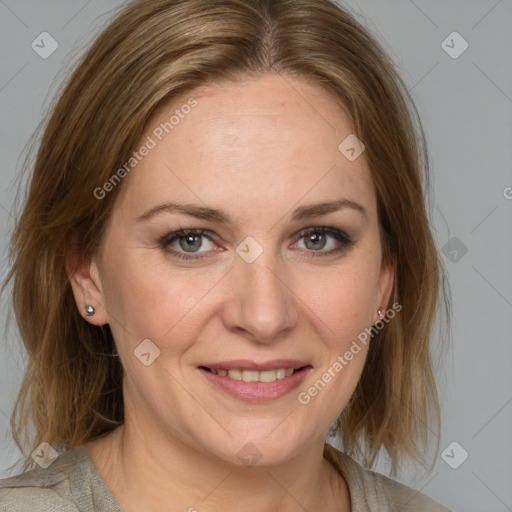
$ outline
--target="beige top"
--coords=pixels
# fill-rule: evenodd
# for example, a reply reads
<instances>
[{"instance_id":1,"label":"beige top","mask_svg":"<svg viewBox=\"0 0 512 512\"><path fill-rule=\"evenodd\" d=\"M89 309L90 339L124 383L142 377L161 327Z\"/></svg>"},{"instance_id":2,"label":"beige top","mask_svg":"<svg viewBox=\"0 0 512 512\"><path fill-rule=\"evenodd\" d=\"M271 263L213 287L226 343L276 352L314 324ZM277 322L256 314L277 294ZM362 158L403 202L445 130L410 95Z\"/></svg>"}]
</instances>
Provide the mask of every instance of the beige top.
<instances>
[{"instance_id":1,"label":"beige top","mask_svg":"<svg viewBox=\"0 0 512 512\"><path fill-rule=\"evenodd\" d=\"M47 468L38 467L23 474L0 480L0 512L122 512L121 508L99 474L86 448L82 446L73 450L63 453ZM328 444L324 444L324 456L346 480L350 492L352 512L451 512L419 492L378 473L365 469L353 459Z\"/></svg>"}]
</instances>

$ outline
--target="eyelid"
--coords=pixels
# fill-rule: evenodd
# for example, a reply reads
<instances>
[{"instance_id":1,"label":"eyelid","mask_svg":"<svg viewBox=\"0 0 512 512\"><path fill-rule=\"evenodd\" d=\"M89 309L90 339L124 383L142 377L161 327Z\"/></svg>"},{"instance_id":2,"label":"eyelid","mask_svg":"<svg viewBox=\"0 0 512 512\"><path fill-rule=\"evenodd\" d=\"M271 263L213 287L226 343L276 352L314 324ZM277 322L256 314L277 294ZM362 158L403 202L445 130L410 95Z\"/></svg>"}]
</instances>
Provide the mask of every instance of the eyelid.
<instances>
[{"instance_id":1,"label":"eyelid","mask_svg":"<svg viewBox=\"0 0 512 512\"><path fill-rule=\"evenodd\" d=\"M317 232L326 233L335 238L338 238L334 235L339 235L340 238L344 238L342 240L348 243L352 241L351 237L343 230L335 226L326 224L317 225L302 229L298 233L296 237L297 240L311 233Z\"/></svg>"},{"instance_id":2,"label":"eyelid","mask_svg":"<svg viewBox=\"0 0 512 512\"><path fill-rule=\"evenodd\" d=\"M172 254L173 252L179 254L188 254L186 253L181 253L177 251L167 250L166 247L176 240L180 238L189 234L194 235L201 236L208 239L208 240L217 245L219 245L217 241L216 242L217 235L213 232L209 230L201 228L190 228L178 227L178 228L160 238L159 242L163 249ZM207 254L205 253L188 253L191 254ZM200 258L194 257L196 259Z\"/></svg>"}]
</instances>

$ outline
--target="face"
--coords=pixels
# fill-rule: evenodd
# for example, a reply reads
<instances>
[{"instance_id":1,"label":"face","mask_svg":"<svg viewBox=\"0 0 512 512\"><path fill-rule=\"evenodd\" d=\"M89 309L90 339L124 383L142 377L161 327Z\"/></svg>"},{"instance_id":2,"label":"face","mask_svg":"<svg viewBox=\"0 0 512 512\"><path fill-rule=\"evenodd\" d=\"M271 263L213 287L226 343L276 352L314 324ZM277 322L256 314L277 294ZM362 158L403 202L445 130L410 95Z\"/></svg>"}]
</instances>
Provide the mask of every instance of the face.
<instances>
[{"instance_id":1,"label":"face","mask_svg":"<svg viewBox=\"0 0 512 512\"><path fill-rule=\"evenodd\" d=\"M124 180L99 252L89 266L90 274L73 278L76 298L86 289L88 296L77 301L95 304L97 314L86 319L99 325L109 322L126 374L124 384L127 420L159 437L180 442L225 461L240 464L242 454L255 448L264 463L275 464L290 458L324 435L351 397L364 366L368 345L358 342L359 351L353 348L359 334L378 320L377 309L385 310L393 281L392 268L382 265L375 192L364 154L351 162L337 147L354 131L351 121L332 95L315 83L295 78L271 75L234 84L214 83L158 107L137 147L150 144L148 136L156 143ZM162 134L162 125L174 115L172 131Z\"/></svg>"}]
</instances>

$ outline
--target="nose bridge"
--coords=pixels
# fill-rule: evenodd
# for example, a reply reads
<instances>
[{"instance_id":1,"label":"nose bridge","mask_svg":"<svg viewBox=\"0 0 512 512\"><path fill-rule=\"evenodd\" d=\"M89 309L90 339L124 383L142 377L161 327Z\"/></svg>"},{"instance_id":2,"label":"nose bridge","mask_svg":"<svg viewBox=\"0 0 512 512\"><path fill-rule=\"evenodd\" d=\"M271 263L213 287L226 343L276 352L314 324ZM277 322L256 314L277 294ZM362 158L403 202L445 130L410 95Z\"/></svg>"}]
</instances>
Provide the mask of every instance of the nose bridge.
<instances>
[{"instance_id":1,"label":"nose bridge","mask_svg":"<svg viewBox=\"0 0 512 512\"><path fill-rule=\"evenodd\" d=\"M284 272L284 266L273 250L266 248L250 263L243 256L235 258L235 263L233 304L230 305L232 313L229 319L231 326L240 328L248 332L257 340L261 342L270 342L278 336L283 331L291 328L298 319L297 304L293 298L293 294L286 283Z\"/></svg>"}]
</instances>

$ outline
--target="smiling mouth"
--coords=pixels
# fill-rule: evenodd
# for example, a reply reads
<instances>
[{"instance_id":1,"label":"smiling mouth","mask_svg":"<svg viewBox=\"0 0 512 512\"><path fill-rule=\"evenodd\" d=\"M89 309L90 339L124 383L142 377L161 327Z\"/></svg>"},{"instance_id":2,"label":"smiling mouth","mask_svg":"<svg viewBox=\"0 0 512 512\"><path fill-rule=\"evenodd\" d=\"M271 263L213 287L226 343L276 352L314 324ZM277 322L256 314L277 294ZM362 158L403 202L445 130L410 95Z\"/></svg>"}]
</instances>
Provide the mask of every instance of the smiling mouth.
<instances>
[{"instance_id":1,"label":"smiling mouth","mask_svg":"<svg viewBox=\"0 0 512 512\"><path fill-rule=\"evenodd\" d=\"M309 366L305 366L298 368L279 368L260 371L256 370L236 369L211 369L202 365L200 368L220 377L225 377L232 380L248 382L257 382L268 383L283 379L292 375L293 374L301 372Z\"/></svg>"}]
</instances>

